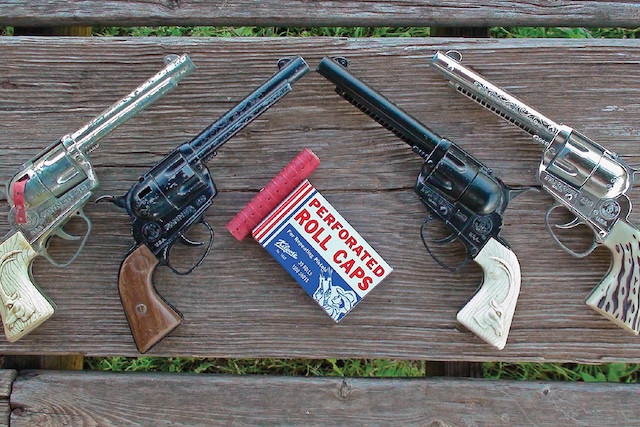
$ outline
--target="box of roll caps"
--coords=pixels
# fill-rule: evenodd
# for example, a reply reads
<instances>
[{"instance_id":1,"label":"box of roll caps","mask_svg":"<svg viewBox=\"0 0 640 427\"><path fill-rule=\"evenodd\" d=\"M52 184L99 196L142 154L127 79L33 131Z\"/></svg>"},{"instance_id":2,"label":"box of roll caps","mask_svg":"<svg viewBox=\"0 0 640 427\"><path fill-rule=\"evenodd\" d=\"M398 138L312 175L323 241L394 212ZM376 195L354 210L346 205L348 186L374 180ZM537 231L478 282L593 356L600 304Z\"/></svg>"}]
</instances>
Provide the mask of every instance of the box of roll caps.
<instances>
[{"instance_id":1,"label":"box of roll caps","mask_svg":"<svg viewBox=\"0 0 640 427\"><path fill-rule=\"evenodd\" d=\"M306 173L293 173L301 183L291 191L280 191L280 197L262 194L301 157L311 155L318 159L307 149L290 163L256 198L270 199L271 203L284 199L266 215L253 214L253 222L259 216L264 218L251 231L253 236L289 273L326 312L337 323L348 313L377 285L393 270L382 258L311 184L305 179L315 167L307 167ZM238 216L226 227L237 237ZM292 186L292 180L290 171L287 185Z\"/></svg>"}]
</instances>

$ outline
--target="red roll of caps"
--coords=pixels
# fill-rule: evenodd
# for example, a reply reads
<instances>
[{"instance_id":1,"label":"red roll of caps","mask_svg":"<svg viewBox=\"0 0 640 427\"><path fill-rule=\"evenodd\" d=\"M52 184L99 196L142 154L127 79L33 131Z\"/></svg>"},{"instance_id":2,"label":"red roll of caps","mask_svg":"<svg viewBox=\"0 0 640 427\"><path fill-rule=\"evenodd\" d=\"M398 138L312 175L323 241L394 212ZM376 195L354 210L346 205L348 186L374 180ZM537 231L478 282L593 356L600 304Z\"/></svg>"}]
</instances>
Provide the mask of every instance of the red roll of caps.
<instances>
[{"instance_id":1,"label":"red roll of caps","mask_svg":"<svg viewBox=\"0 0 640 427\"><path fill-rule=\"evenodd\" d=\"M252 230L258 224L304 180L317 168L320 163L319 158L310 150L306 148L300 153L285 167L227 224L227 228L231 234L239 240L244 239Z\"/></svg>"}]
</instances>

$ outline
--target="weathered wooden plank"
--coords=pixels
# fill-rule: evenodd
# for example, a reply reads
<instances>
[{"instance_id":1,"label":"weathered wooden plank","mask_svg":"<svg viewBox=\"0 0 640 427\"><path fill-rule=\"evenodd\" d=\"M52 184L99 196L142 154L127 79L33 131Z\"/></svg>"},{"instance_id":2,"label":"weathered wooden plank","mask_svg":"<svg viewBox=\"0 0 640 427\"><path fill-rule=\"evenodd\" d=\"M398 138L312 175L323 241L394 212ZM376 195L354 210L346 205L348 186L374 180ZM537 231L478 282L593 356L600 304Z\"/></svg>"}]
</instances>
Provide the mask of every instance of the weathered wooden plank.
<instances>
[{"instance_id":1,"label":"weathered wooden plank","mask_svg":"<svg viewBox=\"0 0 640 427\"><path fill-rule=\"evenodd\" d=\"M634 1L619 1L615 2L600 0L585 1L569 0L549 2L511 1L496 0L484 2L476 1L435 0L347 1L264 0L260 1L246 0L230 2L206 0L104 1L87 1L70 3L57 0L51 0L25 4L4 0L0 4L0 25L40 26L67 25L227 25L335 26L383 25L400 26L408 25L477 27L541 25L546 26L637 26L640 7Z\"/></svg>"},{"instance_id":2,"label":"weathered wooden plank","mask_svg":"<svg viewBox=\"0 0 640 427\"><path fill-rule=\"evenodd\" d=\"M25 369L40 369L63 370L83 370L84 357L80 355L49 355L45 356L29 355L4 355L3 360L2 367L6 369L24 370Z\"/></svg>"},{"instance_id":3,"label":"weathered wooden plank","mask_svg":"<svg viewBox=\"0 0 640 427\"><path fill-rule=\"evenodd\" d=\"M0 427L9 427L9 418L11 410L9 400L13 382L16 377L17 373L15 370L3 369L0 372Z\"/></svg>"},{"instance_id":4,"label":"weathered wooden plank","mask_svg":"<svg viewBox=\"0 0 640 427\"><path fill-rule=\"evenodd\" d=\"M11 427L29 426L96 425L104 426L163 425L181 426L244 425L344 425L495 426L583 426L606 425L626 426L637 425L640 411L636 403L640 395L640 387L636 384L598 384L547 382L525 382L440 378L418 379L376 379L275 377L172 374L116 374L83 372L23 371L15 382L11 396Z\"/></svg>"},{"instance_id":5,"label":"weathered wooden plank","mask_svg":"<svg viewBox=\"0 0 640 427\"><path fill-rule=\"evenodd\" d=\"M271 26L461 26L468 27L513 26L638 26L640 7L635 1L620 1L592 0L588 1L568 0L550 2L542 1L493 1L489 2L446 0L396 0L386 1L328 0L318 1L296 0L237 0L232 2L207 0L90 0L71 2L56 0L45 0L37 2L18 2L10 0L1 0L0 5L0 25L26 26L97 25L133 26L138 25L248 25Z\"/></svg>"},{"instance_id":6,"label":"weathered wooden plank","mask_svg":"<svg viewBox=\"0 0 640 427\"><path fill-rule=\"evenodd\" d=\"M610 254L600 249L586 259L574 259L556 246L544 228L544 213L551 200L546 194L531 192L516 198L507 212L504 235L522 262L522 291L506 349L497 352L455 324L455 313L466 303L481 280L481 271L473 265L456 274L447 273L428 257L418 234L425 212L411 189L421 163L402 142L336 95L328 82L313 72L296 83L294 91L220 150L210 165L220 192L207 216L217 234L213 250L201 268L188 277L178 277L161 268L155 277L160 293L183 312L186 322L152 350L151 354L250 357L342 357L417 358L433 360L640 361L640 342L588 308L582 301L608 270ZM76 129L160 68L163 54L189 52L199 69L171 94L106 138L93 155L103 189L97 194L120 194L161 156L202 129L273 72L278 57L300 53L314 67L324 54L350 57L353 72L441 134L457 142L486 163L511 186L532 185L541 153L525 135L454 93L427 64L436 49L461 49L468 64L556 120L573 126L623 155L631 164L639 164L638 128L640 47L632 40L464 40L430 39L91 39L87 40L0 38L0 138L0 176L7 178L21 164L59 136ZM313 149L323 162L310 179L396 270L338 325L334 324L264 250L251 240L236 243L223 226L279 169L305 146ZM58 313L34 333L15 344L0 341L0 353L137 355L120 305L115 282L121 260L132 243L127 217L110 205L90 204L86 210L95 226L84 252L69 269L56 269L40 258L34 265L34 277L58 306ZM6 229L6 206L2 206L0 226Z\"/></svg>"},{"instance_id":7,"label":"weathered wooden plank","mask_svg":"<svg viewBox=\"0 0 640 427\"><path fill-rule=\"evenodd\" d=\"M92 35L92 26L68 26L66 27L14 27L14 36L81 36L88 37Z\"/></svg>"}]
</instances>

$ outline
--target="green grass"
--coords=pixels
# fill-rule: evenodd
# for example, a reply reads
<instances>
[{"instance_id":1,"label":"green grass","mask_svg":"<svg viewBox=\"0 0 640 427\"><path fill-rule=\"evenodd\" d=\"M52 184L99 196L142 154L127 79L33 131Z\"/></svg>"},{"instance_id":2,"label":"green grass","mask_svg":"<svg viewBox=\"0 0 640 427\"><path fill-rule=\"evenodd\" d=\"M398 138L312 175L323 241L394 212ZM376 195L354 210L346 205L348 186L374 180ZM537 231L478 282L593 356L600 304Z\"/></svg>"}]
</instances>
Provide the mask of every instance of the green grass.
<instances>
[{"instance_id":1,"label":"green grass","mask_svg":"<svg viewBox=\"0 0 640 427\"><path fill-rule=\"evenodd\" d=\"M189 372L198 373L316 376L384 377L426 377L427 363L423 361L389 360L337 359L237 359L140 357L136 358L116 357L85 358L85 369L121 372L135 371L148 372ZM362 38L367 37L426 37L430 35L429 27L236 27L216 27L204 26L186 27L163 26L159 27L93 27L94 36L182 36L205 37L238 37L321 36ZM483 364L483 374L485 378L516 380L541 380L619 382L638 382L640 365L615 363L601 365L538 363L514 363L492 362ZM495 27L490 29L491 38L636 38L640 28L630 29L621 28ZM13 36L14 27L0 27L0 35Z\"/></svg>"},{"instance_id":2,"label":"green grass","mask_svg":"<svg viewBox=\"0 0 640 427\"><path fill-rule=\"evenodd\" d=\"M183 36L206 37L273 37L294 36L298 37L319 36L344 37L414 37L429 36L429 27L423 27L302 27L216 27L204 26L188 27L163 26L159 27L137 27L133 28L121 27L94 27L93 32L95 36Z\"/></svg>"},{"instance_id":3,"label":"green grass","mask_svg":"<svg viewBox=\"0 0 640 427\"><path fill-rule=\"evenodd\" d=\"M177 372L253 375L318 376L371 377L400 377L409 378L426 376L428 362L422 361L374 359L251 359L156 357L140 357L136 358L118 357L85 358L85 369L119 372ZM617 363L594 365L571 363L520 363L488 362L483 364L483 377L491 379L514 380L567 381L637 383L640 376L640 365Z\"/></svg>"},{"instance_id":4,"label":"green grass","mask_svg":"<svg viewBox=\"0 0 640 427\"><path fill-rule=\"evenodd\" d=\"M607 364L591 365L571 363L519 363L490 362L483 364L484 377L494 379L525 380L550 380L569 381L637 383L640 375L640 365L636 364L612 363Z\"/></svg>"},{"instance_id":5,"label":"green grass","mask_svg":"<svg viewBox=\"0 0 640 427\"><path fill-rule=\"evenodd\" d=\"M349 37L361 38L368 37L426 37L430 35L430 27L260 27L198 26L188 27L166 26L156 27L93 27L94 36L176 36L213 37L243 37L314 36ZM494 27L490 29L490 37L501 38L633 38L640 32L640 28L581 28L559 27ZM13 35L14 27L0 27L0 35Z\"/></svg>"},{"instance_id":6,"label":"green grass","mask_svg":"<svg viewBox=\"0 0 640 427\"><path fill-rule=\"evenodd\" d=\"M491 37L502 38L636 38L636 34L640 31L640 28L629 29L621 28L593 28L589 29L585 28L549 27L495 27L490 30Z\"/></svg>"},{"instance_id":7,"label":"green grass","mask_svg":"<svg viewBox=\"0 0 640 427\"><path fill-rule=\"evenodd\" d=\"M337 376L360 377L421 377L425 375L426 367L426 362L422 361L376 360L351 359L247 359L182 358L176 357L169 358L151 357L128 358L122 357L112 357L108 358L85 358L85 369L121 372L135 371L148 372L180 372L234 374L246 375L253 374L261 374L295 376Z\"/></svg>"},{"instance_id":8,"label":"green grass","mask_svg":"<svg viewBox=\"0 0 640 427\"><path fill-rule=\"evenodd\" d=\"M208 37L248 37L309 36L353 37L357 38L370 37L428 37L430 33L430 27L250 27L216 27L204 26L188 27L163 26L159 27L95 27L93 31L95 36L185 36ZM559 38L635 38L640 29L608 28L595 28L523 27L495 27L490 29L490 37L503 38L548 37Z\"/></svg>"}]
</instances>

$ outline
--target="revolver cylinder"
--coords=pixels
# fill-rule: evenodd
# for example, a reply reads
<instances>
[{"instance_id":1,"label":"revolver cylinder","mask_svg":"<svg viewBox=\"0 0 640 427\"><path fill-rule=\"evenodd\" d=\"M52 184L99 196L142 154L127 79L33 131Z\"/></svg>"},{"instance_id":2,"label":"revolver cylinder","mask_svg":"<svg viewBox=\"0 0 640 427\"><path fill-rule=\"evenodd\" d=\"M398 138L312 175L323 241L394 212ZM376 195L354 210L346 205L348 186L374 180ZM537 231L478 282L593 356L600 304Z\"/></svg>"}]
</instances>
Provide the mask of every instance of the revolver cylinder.
<instances>
[{"instance_id":1,"label":"revolver cylinder","mask_svg":"<svg viewBox=\"0 0 640 427\"><path fill-rule=\"evenodd\" d=\"M474 158L454 144L444 138L439 145L424 163L421 175L426 177L427 183L439 189L442 195L453 203L458 203L464 206L470 211L478 215L487 215L496 211L502 213L506 207L507 201L502 188L495 178L491 177L487 169ZM441 151L444 145L448 146L444 155Z\"/></svg>"},{"instance_id":2,"label":"revolver cylinder","mask_svg":"<svg viewBox=\"0 0 640 427\"><path fill-rule=\"evenodd\" d=\"M558 133L549 147L545 150L542 162L540 166L539 175L545 171L599 199L614 199L627 192L631 186L631 174L623 164L617 160L615 154L578 132L567 126L561 125Z\"/></svg>"},{"instance_id":3,"label":"revolver cylinder","mask_svg":"<svg viewBox=\"0 0 640 427\"><path fill-rule=\"evenodd\" d=\"M44 154L33 162L31 168L27 169L24 174L16 176L15 182L28 179L24 190L25 204L28 208L33 208L41 205L52 197L59 197L83 181L87 179L87 175L81 166L74 161L71 157L67 155L65 148L61 144Z\"/></svg>"},{"instance_id":4,"label":"revolver cylinder","mask_svg":"<svg viewBox=\"0 0 640 427\"><path fill-rule=\"evenodd\" d=\"M612 199L626 193L632 185L630 168L618 159L615 154L568 126L557 123L532 108L468 68L464 67L454 58L441 52L436 52L430 64L449 80L451 86L456 90L526 131L545 146L544 156L539 168L539 177L545 186L545 174L548 173L574 188L567 190L563 203L571 205L576 202L572 197L571 192L586 192L591 199Z\"/></svg>"},{"instance_id":5,"label":"revolver cylinder","mask_svg":"<svg viewBox=\"0 0 640 427\"><path fill-rule=\"evenodd\" d=\"M575 256L584 257L595 248L595 243L603 243L619 218L625 218L630 210L630 202L627 195L633 184L633 170L617 155L568 126L557 123L535 110L473 71L465 67L450 55L439 52L433 57L431 65L449 80L450 85L464 95L529 133L536 141L544 146L543 158L538 169L538 178L544 188L555 198L557 203L547 213L547 226L558 243ZM557 206L566 206L577 218L559 228L571 228L583 222L595 232L594 244L588 251L580 254L570 249L559 240L549 222L550 213Z\"/></svg>"},{"instance_id":6,"label":"revolver cylinder","mask_svg":"<svg viewBox=\"0 0 640 427\"><path fill-rule=\"evenodd\" d=\"M126 198L125 206L132 217L147 221L157 221L164 222L169 220L192 202L194 198L199 198L204 190L208 199L216 196L216 190L207 168L201 161L189 162L189 158L194 154L189 144L184 144L176 150L153 168L142 176L138 183L132 187Z\"/></svg>"}]
</instances>

